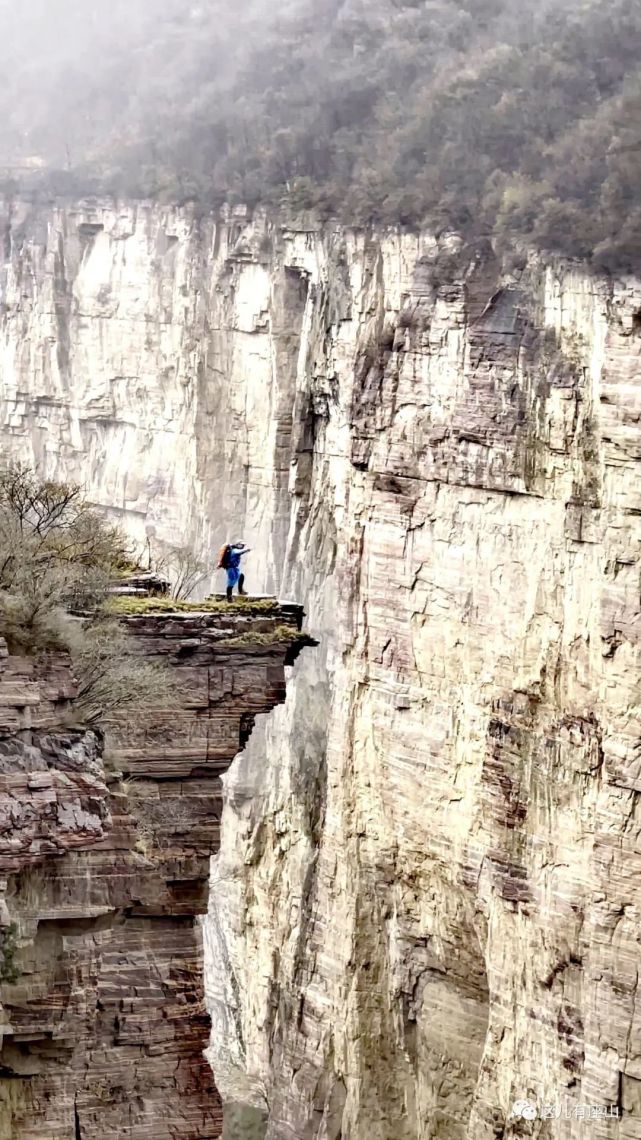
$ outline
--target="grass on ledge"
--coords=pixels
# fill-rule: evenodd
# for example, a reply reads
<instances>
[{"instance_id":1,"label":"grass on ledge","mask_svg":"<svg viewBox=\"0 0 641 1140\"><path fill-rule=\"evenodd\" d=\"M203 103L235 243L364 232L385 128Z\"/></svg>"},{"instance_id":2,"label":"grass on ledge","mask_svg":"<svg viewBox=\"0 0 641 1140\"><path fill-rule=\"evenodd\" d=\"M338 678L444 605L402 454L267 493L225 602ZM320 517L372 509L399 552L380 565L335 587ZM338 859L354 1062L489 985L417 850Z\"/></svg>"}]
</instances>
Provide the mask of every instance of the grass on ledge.
<instances>
[{"instance_id":1,"label":"grass on ledge","mask_svg":"<svg viewBox=\"0 0 641 1140\"><path fill-rule=\"evenodd\" d=\"M252 645L268 645L283 642L294 642L305 636L292 626L280 625L268 632L262 633L255 633L249 632L219 641L217 647L224 650L229 647Z\"/></svg>"},{"instance_id":2,"label":"grass on ledge","mask_svg":"<svg viewBox=\"0 0 641 1140\"><path fill-rule=\"evenodd\" d=\"M226 600L210 599L200 602L178 601L167 597L150 598L140 598L123 596L110 598L102 607L103 612L116 616L128 616L179 613L217 613L266 614L278 612L279 606L277 599L267 599L235 598L231 604Z\"/></svg>"}]
</instances>

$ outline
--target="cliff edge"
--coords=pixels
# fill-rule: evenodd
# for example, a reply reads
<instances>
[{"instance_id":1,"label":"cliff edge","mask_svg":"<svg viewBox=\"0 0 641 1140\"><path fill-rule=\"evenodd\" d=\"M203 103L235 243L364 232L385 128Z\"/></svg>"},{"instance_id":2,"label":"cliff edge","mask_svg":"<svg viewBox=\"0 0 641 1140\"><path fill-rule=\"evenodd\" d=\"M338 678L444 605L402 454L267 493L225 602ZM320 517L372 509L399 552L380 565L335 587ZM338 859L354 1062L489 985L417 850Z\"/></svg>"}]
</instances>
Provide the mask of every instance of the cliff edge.
<instances>
[{"instance_id":1,"label":"cliff edge","mask_svg":"<svg viewBox=\"0 0 641 1140\"><path fill-rule=\"evenodd\" d=\"M148 613L122 618L136 649L147 660L165 659L175 677L177 705L169 711L158 707L153 731L143 731L134 717L113 722L105 735L74 724L75 679L65 654L51 653L39 659L11 656L0 641L0 1084L0 1136L5 1140L81 1140L117 1136L121 1140L207 1140L222 1134L222 1110L212 1074L203 1056L211 1026L203 1003L203 953L199 916L207 911L210 856L218 850L222 776L247 740L258 715L268 713L285 698L285 669L310 639L300 632L303 614L300 606L264 606L253 613L250 606L218 612Z\"/></svg>"}]
</instances>

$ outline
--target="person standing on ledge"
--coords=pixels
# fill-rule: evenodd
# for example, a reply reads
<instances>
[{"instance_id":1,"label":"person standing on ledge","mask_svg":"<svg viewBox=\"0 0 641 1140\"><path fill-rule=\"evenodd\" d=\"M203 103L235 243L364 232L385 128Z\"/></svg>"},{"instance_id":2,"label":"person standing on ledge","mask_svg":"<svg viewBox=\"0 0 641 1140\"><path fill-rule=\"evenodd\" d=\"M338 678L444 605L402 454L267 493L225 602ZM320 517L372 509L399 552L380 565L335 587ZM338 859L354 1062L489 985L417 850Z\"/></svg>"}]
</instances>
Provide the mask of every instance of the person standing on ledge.
<instances>
[{"instance_id":1,"label":"person standing on ledge","mask_svg":"<svg viewBox=\"0 0 641 1140\"><path fill-rule=\"evenodd\" d=\"M227 601L232 602L234 588L237 584L239 596L247 596L244 587L245 577L241 570L241 558L251 550L242 542L234 542L223 547L221 551L218 566L227 572Z\"/></svg>"}]
</instances>

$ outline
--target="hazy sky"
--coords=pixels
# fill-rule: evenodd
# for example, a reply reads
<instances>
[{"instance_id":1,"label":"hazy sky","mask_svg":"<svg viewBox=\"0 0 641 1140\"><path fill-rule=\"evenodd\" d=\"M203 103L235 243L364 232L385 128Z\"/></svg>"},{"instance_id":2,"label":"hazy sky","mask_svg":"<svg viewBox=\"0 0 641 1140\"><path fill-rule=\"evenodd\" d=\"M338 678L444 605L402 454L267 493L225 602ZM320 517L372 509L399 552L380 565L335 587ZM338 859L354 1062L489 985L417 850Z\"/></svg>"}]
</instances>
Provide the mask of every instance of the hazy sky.
<instances>
[{"instance_id":1,"label":"hazy sky","mask_svg":"<svg viewBox=\"0 0 641 1140\"><path fill-rule=\"evenodd\" d=\"M0 0L0 39L3 49L3 82L0 97L0 159L4 164L36 155L60 164L82 160L84 151L113 131L127 135L127 122L122 117L142 81L151 90L156 83L160 97L167 67L190 69L190 56L197 60L199 39L198 24L206 18L211 35L211 20L220 18L219 2L186 5L183 0L20 0Z\"/></svg>"}]
</instances>

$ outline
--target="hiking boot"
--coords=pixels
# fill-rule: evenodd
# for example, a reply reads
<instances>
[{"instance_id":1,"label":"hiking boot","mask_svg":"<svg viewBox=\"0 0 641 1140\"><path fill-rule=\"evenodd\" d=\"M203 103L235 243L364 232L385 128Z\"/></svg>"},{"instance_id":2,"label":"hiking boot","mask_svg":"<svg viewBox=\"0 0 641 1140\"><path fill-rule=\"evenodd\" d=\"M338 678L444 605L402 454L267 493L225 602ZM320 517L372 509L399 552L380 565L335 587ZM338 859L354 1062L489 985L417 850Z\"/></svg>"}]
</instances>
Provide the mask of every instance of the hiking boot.
<instances>
[{"instance_id":1,"label":"hiking boot","mask_svg":"<svg viewBox=\"0 0 641 1140\"><path fill-rule=\"evenodd\" d=\"M227 587L226 594L227 600L230 604L231 603L233 599L233 594L232 587Z\"/></svg>"}]
</instances>

